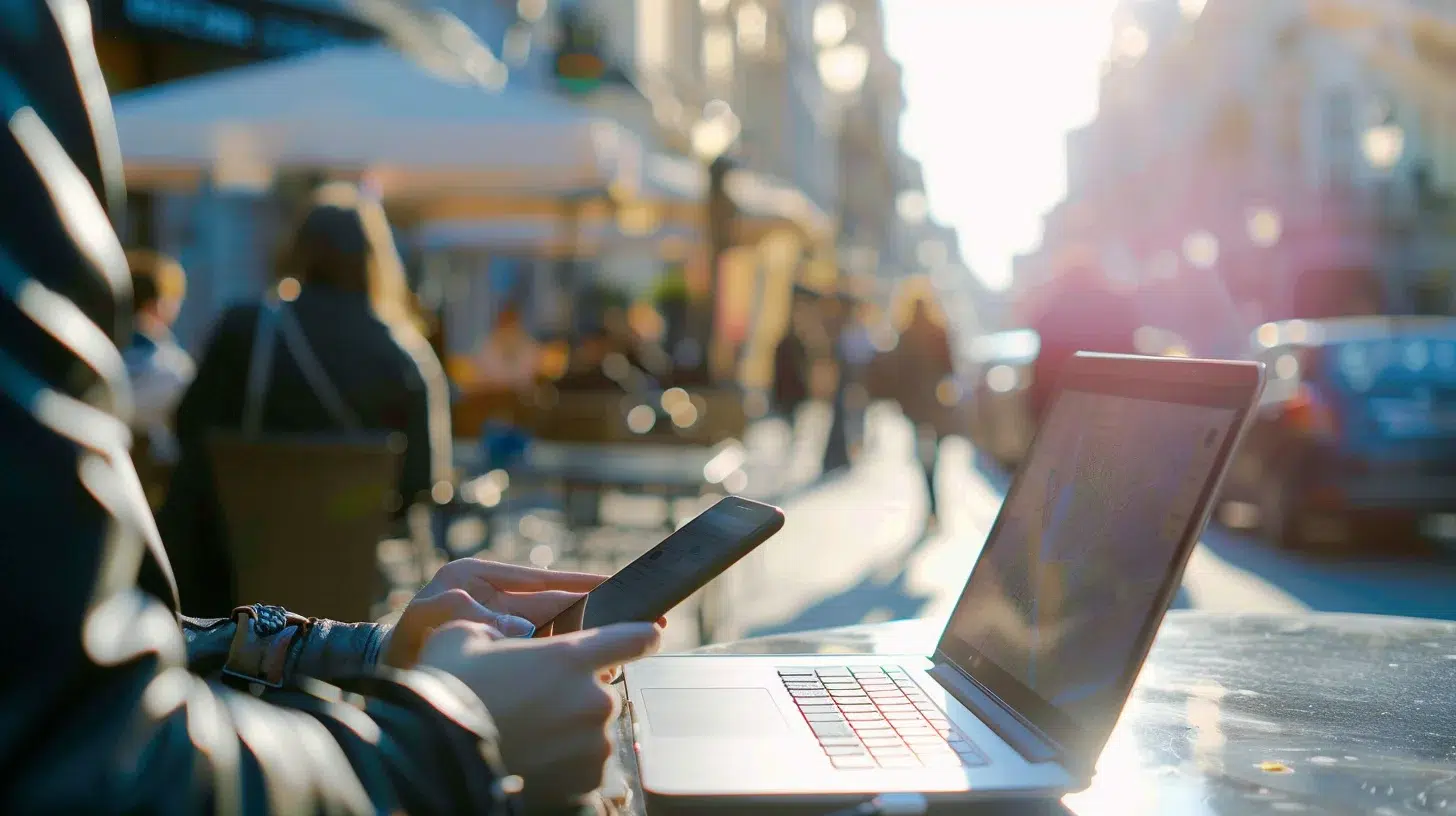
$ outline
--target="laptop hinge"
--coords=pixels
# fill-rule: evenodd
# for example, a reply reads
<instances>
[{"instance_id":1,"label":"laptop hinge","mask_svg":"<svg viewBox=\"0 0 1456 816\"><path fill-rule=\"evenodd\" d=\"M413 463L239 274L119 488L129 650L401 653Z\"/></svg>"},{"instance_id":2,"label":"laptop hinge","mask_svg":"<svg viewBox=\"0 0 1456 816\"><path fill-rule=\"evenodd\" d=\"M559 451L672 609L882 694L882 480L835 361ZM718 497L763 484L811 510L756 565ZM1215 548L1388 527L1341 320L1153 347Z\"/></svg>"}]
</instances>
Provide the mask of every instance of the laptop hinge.
<instances>
[{"instance_id":1,"label":"laptop hinge","mask_svg":"<svg viewBox=\"0 0 1456 816\"><path fill-rule=\"evenodd\" d=\"M1025 720L996 696L992 694L944 656L938 653L933 657L934 667L927 673L955 699L974 713L1028 762L1052 762L1062 758L1065 752L1053 741Z\"/></svg>"}]
</instances>

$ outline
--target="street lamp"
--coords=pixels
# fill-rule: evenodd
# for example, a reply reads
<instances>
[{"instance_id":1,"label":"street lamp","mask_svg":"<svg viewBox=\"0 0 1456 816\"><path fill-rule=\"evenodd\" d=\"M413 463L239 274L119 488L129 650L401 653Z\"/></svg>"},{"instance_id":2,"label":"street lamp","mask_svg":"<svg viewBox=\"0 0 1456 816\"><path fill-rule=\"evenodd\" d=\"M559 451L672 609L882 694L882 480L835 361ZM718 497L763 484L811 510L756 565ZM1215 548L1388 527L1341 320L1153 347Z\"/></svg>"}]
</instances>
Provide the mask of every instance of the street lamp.
<instances>
[{"instance_id":1,"label":"street lamp","mask_svg":"<svg viewBox=\"0 0 1456 816\"><path fill-rule=\"evenodd\" d=\"M1271 206L1250 207L1246 212L1245 228L1248 239L1256 249L1267 250L1274 248L1282 238L1283 226L1281 214ZM1292 304L1292 282L1283 272L1280 253L1269 253L1268 257L1275 268L1259 271L1257 279L1261 281L1272 280L1278 289L1278 296L1282 302L1275 308L1289 310ZM1271 290L1268 284L1262 284L1266 297L1259 299L1265 301L1264 309L1268 310Z\"/></svg>"},{"instance_id":2,"label":"street lamp","mask_svg":"<svg viewBox=\"0 0 1456 816\"><path fill-rule=\"evenodd\" d=\"M1368 164L1374 169L1386 174L1398 164L1404 152L1405 136L1403 129L1397 124L1391 121L1387 121L1381 124L1373 126L1366 130L1361 141L1362 152Z\"/></svg>"},{"instance_id":3,"label":"street lamp","mask_svg":"<svg viewBox=\"0 0 1456 816\"><path fill-rule=\"evenodd\" d=\"M859 91L867 76L870 57L867 47L856 43L842 43L822 50L818 54L817 65L821 79L825 87L834 94L845 97L851 97Z\"/></svg>"},{"instance_id":4,"label":"street lamp","mask_svg":"<svg viewBox=\"0 0 1456 816\"><path fill-rule=\"evenodd\" d=\"M1219 256L1219 244L1216 237L1211 233L1205 230L1201 230L1188 235L1183 242L1183 254L1186 260L1195 268L1206 271L1213 268L1217 263Z\"/></svg>"},{"instance_id":5,"label":"street lamp","mask_svg":"<svg viewBox=\"0 0 1456 816\"><path fill-rule=\"evenodd\" d=\"M1246 219L1246 229L1248 237L1254 246L1263 249L1271 248L1277 244L1282 236L1282 219L1278 211L1268 207L1254 207L1248 211Z\"/></svg>"},{"instance_id":6,"label":"street lamp","mask_svg":"<svg viewBox=\"0 0 1456 816\"><path fill-rule=\"evenodd\" d=\"M1391 232L1395 225L1392 202L1393 190L1393 171L1402 158L1405 148L1405 132L1388 112L1381 122L1368 128L1362 135L1360 146L1364 157L1369 166L1379 174L1376 206L1377 210L1378 250L1383 265L1394 267L1388 274L1395 278L1400 298L1404 301L1406 294L1403 277L1404 273L1396 256L1403 241L1391 241Z\"/></svg>"}]
</instances>

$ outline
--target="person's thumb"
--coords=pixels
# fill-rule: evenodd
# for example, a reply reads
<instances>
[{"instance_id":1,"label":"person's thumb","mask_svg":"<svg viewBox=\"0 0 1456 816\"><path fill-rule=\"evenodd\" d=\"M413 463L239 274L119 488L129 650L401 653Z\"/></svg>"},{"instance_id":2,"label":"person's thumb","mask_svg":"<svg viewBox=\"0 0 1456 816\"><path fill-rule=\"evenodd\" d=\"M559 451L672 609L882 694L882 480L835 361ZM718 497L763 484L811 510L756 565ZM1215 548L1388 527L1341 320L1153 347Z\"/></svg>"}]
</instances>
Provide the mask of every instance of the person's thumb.
<instances>
[{"instance_id":1,"label":"person's thumb","mask_svg":"<svg viewBox=\"0 0 1456 816\"><path fill-rule=\"evenodd\" d=\"M610 625L562 636L557 639L572 650L574 658L582 665L592 669L613 667L650 654L656 650L660 642L660 630L654 624L633 622Z\"/></svg>"},{"instance_id":2,"label":"person's thumb","mask_svg":"<svg viewBox=\"0 0 1456 816\"><path fill-rule=\"evenodd\" d=\"M448 667L454 665L462 655L470 654L489 648L489 644L506 638L491 626L472 622L456 621L446 623L432 630L426 637L419 651L417 664L437 665Z\"/></svg>"},{"instance_id":3,"label":"person's thumb","mask_svg":"<svg viewBox=\"0 0 1456 816\"><path fill-rule=\"evenodd\" d=\"M466 591L456 588L428 598L417 599L408 606L392 633L386 650L385 663L397 667L407 667L414 662L424 641L440 626L459 621L488 625L495 631L507 637L527 637L534 632L534 625L520 618L500 614L483 606Z\"/></svg>"}]
</instances>

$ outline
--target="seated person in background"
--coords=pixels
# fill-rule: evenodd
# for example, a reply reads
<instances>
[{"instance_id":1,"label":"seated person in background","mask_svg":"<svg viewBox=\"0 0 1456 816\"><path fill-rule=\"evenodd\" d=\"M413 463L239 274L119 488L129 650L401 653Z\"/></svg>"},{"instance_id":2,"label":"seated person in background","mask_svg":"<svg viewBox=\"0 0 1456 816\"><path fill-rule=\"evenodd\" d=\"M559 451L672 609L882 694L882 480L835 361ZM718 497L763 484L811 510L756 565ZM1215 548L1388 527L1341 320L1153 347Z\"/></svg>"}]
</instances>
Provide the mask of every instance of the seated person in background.
<instances>
[{"instance_id":1,"label":"seated person in background","mask_svg":"<svg viewBox=\"0 0 1456 816\"><path fill-rule=\"evenodd\" d=\"M133 290L133 329L129 344L122 354L133 390L134 411L131 422L136 435L137 453L148 456L155 462L175 463L178 453L171 425L174 412L195 373L194 361L175 340L171 331L185 296L186 279L183 269L175 260L149 250L132 250L126 254Z\"/></svg>"},{"instance_id":2,"label":"seated person in background","mask_svg":"<svg viewBox=\"0 0 1456 816\"><path fill-rule=\"evenodd\" d=\"M621 391L625 389L620 376L623 372L611 371L613 355L611 334L604 328L596 328L587 331L571 350L566 371L555 383L558 389L564 391ZM613 378L613 373L620 374Z\"/></svg>"},{"instance_id":3,"label":"seated person in background","mask_svg":"<svg viewBox=\"0 0 1456 816\"><path fill-rule=\"evenodd\" d=\"M540 369L541 347L525 328L518 311L512 307L505 307L498 316L496 326L485 339L475 357L475 384L478 389L489 391L527 391L535 385Z\"/></svg>"},{"instance_id":4,"label":"seated person in background","mask_svg":"<svg viewBox=\"0 0 1456 816\"><path fill-rule=\"evenodd\" d=\"M381 206L351 187L331 185L322 189L297 230L283 262L272 364L259 398L260 425L263 433L328 434L363 431L398 431L407 439L399 491L405 507L429 495L432 487L453 478L448 387L441 365L414 321L402 268ZM176 424L182 455L159 518L163 538L176 565L179 584L200 613L223 616L237 603L231 592L230 551L208 461L208 437L213 430L241 431L262 304L257 302L231 307L218 322L193 382L178 409Z\"/></svg>"},{"instance_id":5,"label":"seated person in background","mask_svg":"<svg viewBox=\"0 0 1456 816\"><path fill-rule=\"evenodd\" d=\"M15 91L0 101L9 129L0 129L0 176L9 185L0 209L0 264L20 286L0 293L0 360L9 374L0 384L0 510L8 530L0 545L0 611L14 655L0 689L0 756L8 772L0 786L0 813L477 814L500 816L572 806L600 783L617 696L601 685L599 671L650 651L658 636L650 624L630 624L539 639L503 639L544 624L601 578L462 561L448 566L413 600L395 628L299 618L276 608L252 607L215 621L183 617L164 551L147 507L130 487L136 479L124 445L128 386L120 372L96 361L115 358L131 333L125 259L105 209L124 202L117 148L84 5L33 1L0 6L0 83ZM257 696L226 687L219 676L221 668L272 684ZM43 293L45 309L16 303L16 293Z\"/></svg>"}]
</instances>

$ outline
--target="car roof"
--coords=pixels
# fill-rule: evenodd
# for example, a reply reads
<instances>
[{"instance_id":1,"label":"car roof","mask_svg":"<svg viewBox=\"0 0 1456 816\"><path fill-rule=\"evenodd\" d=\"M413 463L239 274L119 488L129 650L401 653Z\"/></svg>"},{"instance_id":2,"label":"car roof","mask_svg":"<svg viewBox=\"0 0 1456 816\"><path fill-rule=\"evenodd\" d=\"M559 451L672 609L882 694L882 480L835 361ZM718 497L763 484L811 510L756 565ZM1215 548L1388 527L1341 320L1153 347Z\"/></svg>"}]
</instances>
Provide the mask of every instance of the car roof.
<instances>
[{"instance_id":1,"label":"car roof","mask_svg":"<svg viewBox=\"0 0 1456 816\"><path fill-rule=\"evenodd\" d=\"M1273 348L1284 346L1315 346L1336 343L1376 340L1415 335L1431 339L1456 339L1456 317L1442 316L1371 316L1310 320L1288 320L1263 324L1251 334L1251 344L1256 347Z\"/></svg>"}]
</instances>

